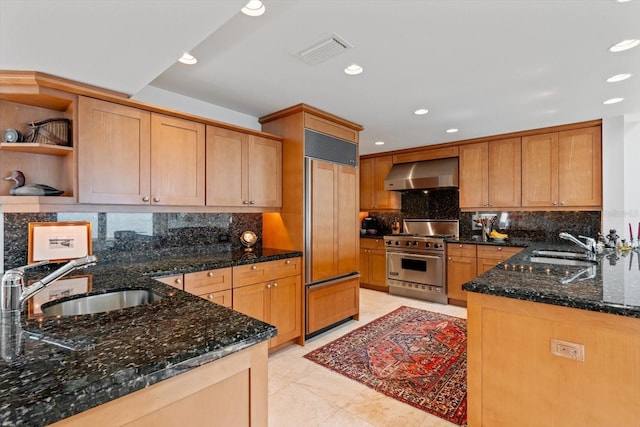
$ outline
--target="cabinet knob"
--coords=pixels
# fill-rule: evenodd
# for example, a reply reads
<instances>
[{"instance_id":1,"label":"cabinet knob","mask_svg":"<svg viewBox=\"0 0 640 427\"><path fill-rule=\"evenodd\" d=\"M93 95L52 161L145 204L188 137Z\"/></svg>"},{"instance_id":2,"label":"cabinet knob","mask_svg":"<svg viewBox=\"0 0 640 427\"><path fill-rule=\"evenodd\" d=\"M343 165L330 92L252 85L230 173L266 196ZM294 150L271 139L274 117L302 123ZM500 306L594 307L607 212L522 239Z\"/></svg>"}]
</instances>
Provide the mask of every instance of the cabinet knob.
<instances>
[{"instance_id":1,"label":"cabinet knob","mask_svg":"<svg viewBox=\"0 0 640 427\"><path fill-rule=\"evenodd\" d=\"M460 243L459 248L463 248L463 245L461 244Z\"/></svg>"},{"instance_id":2,"label":"cabinet knob","mask_svg":"<svg viewBox=\"0 0 640 427\"><path fill-rule=\"evenodd\" d=\"M182 284L182 280L181 279L177 279L176 278L175 283L180 285Z\"/></svg>"},{"instance_id":3,"label":"cabinet knob","mask_svg":"<svg viewBox=\"0 0 640 427\"><path fill-rule=\"evenodd\" d=\"M150 198L147 196L146 196L142 198L142 201L145 202L149 202Z\"/></svg>"},{"instance_id":4,"label":"cabinet knob","mask_svg":"<svg viewBox=\"0 0 640 427\"><path fill-rule=\"evenodd\" d=\"M244 199L243 204L248 205L249 203L249 201L245 200Z\"/></svg>"},{"instance_id":5,"label":"cabinet knob","mask_svg":"<svg viewBox=\"0 0 640 427\"><path fill-rule=\"evenodd\" d=\"M286 264L288 265L292 263L291 262L290 260L286 260L285 263Z\"/></svg>"},{"instance_id":6,"label":"cabinet knob","mask_svg":"<svg viewBox=\"0 0 640 427\"><path fill-rule=\"evenodd\" d=\"M503 249L500 247L498 247L497 250L500 251Z\"/></svg>"},{"instance_id":7,"label":"cabinet knob","mask_svg":"<svg viewBox=\"0 0 640 427\"><path fill-rule=\"evenodd\" d=\"M555 207L557 204L557 202L554 201L553 204Z\"/></svg>"},{"instance_id":8,"label":"cabinet knob","mask_svg":"<svg viewBox=\"0 0 640 427\"><path fill-rule=\"evenodd\" d=\"M452 257L448 257L448 260L452 260Z\"/></svg>"},{"instance_id":9,"label":"cabinet knob","mask_svg":"<svg viewBox=\"0 0 640 427\"><path fill-rule=\"evenodd\" d=\"M214 275L214 273L210 271L210 272L207 273L208 278L209 277L213 277Z\"/></svg>"},{"instance_id":10,"label":"cabinet knob","mask_svg":"<svg viewBox=\"0 0 640 427\"><path fill-rule=\"evenodd\" d=\"M214 298L213 294L208 294L207 297L209 300L213 300Z\"/></svg>"},{"instance_id":11,"label":"cabinet knob","mask_svg":"<svg viewBox=\"0 0 640 427\"><path fill-rule=\"evenodd\" d=\"M257 270L257 266L255 265L254 265L250 268L253 270Z\"/></svg>"},{"instance_id":12,"label":"cabinet knob","mask_svg":"<svg viewBox=\"0 0 640 427\"><path fill-rule=\"evenodd\" d=\"M248 203L252 205L256 203L254 202L256 201L252 200Z\"/></svg>"},{"instance_id":13,"label":"cabinet knob","mask_svg":"<svg viewBox=\"0 0 640 427\"><path fill-rule=\"evenodd\" d=\"M564 205L565 205L565 202L563 201L559 204Z\"/></svg>"},{"instance_id":14,"label":"cabinet knob","mask_svg":"<svg viewBox=\"0 0 640 427\"><path fill-rule=\"evenodd\" d=\"M268 284L265 286L269 289L272 287L270 286L272 285Z\"/></svg>"},{"instance_id":15,"label":"cabinet knob","mask_svg":"<svg viewBox=\"0 0 640 427\"><path fill-rule=\"evenodd\" d=\"M160 198L158 197L154 197L153 200L153 202L157 203L160 202Z\"/></svg>"},{"instance_id":16,"label":"cabinet knob","mask_svg":"<svg viewBox=\"0 0 640 427\"><path fill-rule=\"evenodd\" d=\"M278 286L277 282L274 282L273 285L274 288Z\"/></svg>"}]
</instances>

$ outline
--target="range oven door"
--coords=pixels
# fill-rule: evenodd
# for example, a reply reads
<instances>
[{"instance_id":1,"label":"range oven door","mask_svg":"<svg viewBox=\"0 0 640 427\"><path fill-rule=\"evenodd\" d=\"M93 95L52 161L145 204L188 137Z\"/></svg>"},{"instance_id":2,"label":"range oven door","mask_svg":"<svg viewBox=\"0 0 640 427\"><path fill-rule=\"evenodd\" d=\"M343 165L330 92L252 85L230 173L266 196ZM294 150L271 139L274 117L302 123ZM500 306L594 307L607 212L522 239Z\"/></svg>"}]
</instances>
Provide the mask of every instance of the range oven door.
<instances>
[{"instance_id":1,"label":"range oven door","mask_svg":"<svg viewBox=\"0 0 640 427\"><path fill-rule=\"evenodd\" d=\"M436 286L444 286L444 253L428 253L406 252L387 251L386 255L387 259L387 279Z\"/></svg>"}]
</instances>

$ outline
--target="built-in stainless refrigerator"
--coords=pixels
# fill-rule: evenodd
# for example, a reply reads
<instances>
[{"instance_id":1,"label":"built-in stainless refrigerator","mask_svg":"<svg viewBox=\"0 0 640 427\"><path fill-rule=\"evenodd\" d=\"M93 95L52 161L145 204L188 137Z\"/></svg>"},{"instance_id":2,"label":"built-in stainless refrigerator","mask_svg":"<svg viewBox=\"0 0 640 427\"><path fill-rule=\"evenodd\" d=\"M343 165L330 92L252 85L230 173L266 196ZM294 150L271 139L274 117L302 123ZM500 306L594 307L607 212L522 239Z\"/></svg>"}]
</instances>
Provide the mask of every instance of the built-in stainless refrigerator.
<instances>
[{"instance_id":1,"label":"built-in stainless refrigerator","mask_svg":"<svg viewBox=\"0 0 640 427\"><path fill-rule=\"evenodd\" d=\"M305 129L305 192L304 196L305 210L305 296L306 300L305 327L305 336L310 337L350 318L357 318L359 310L359 267L358 263L359 251L359 181L357 147L354 143L314 131Z\"/></svg>"}]
</instances>

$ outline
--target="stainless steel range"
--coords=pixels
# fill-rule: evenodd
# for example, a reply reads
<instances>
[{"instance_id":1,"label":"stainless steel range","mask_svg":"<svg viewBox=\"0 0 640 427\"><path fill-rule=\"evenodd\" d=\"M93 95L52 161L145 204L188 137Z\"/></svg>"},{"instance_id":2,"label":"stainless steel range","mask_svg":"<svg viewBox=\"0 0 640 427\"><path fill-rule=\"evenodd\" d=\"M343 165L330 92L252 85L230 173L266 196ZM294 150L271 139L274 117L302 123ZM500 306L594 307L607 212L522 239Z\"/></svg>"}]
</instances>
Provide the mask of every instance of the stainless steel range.
<instances>
[{"instance_id":1,"label":"stainless steel range","mask_svg":"<svg viewBox=\"0 0 640 427\"><path fill-rule=\"evenodd\" d=\"M445 246L444 239L459 236L459 221L452 220L405 219L403 223L403 233L384 236L386 250L387 272L387 283L390 294L406 296L424 300L447 304Z\"/></svg>"}]
</instances>

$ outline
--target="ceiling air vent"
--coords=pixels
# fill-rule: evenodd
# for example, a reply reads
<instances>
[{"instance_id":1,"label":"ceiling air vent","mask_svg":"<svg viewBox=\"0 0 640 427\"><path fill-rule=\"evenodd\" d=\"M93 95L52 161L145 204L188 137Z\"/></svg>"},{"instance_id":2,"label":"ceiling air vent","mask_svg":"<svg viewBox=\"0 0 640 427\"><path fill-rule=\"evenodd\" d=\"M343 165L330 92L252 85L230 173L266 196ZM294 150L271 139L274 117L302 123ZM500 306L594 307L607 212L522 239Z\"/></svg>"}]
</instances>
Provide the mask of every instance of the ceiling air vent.
<instances>
[{"instance_id":1,"label":"ceiling air vent","mask_svg":"<svg viewBox=\"0 0 640 427\"><path fill-rule=\"evenodd\" d=\"M306 62L312 65L315 65L341 53L348 49L353 47L350 43L334 33L295 53L295 55L299 57Z\"/></svg>"}]
</instances>

